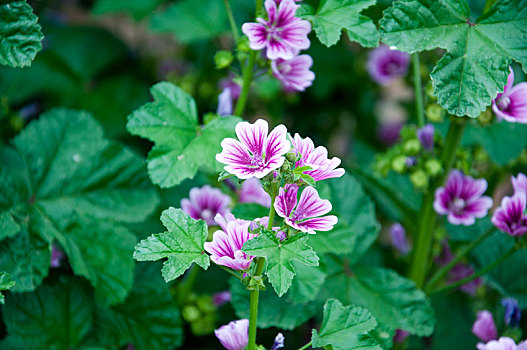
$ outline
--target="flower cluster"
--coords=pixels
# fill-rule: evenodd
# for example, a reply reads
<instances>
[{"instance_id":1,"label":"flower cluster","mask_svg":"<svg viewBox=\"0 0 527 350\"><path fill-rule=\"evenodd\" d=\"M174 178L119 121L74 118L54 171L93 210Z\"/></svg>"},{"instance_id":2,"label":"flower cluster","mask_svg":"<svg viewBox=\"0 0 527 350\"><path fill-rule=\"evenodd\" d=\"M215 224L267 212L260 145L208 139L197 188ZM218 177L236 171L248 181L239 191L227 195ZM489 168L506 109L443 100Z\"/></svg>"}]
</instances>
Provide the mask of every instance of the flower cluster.
<instances>
[{"instance_id":1,"label":"flower cluster","mask_svg":"<svg viewBox=\"0 0 527 350\"><path fill-rule=\"evenodd\" d=\"M505 88L503 92L498 94L496 98L492 102L492 108L497 117L508 122L527 124L527 82L523 82L513 86L514 80L514 73L511 68Z\"/></svg>"},{"instance_id":2,"label":"flower cluster","mask_svg":"<svg viewBox=\"0 0 527 350\"><path fill-rule=\"evenodd\" d=\"M492 223L500 230L512 236L521 236L527 233L527 217L526 213L527 203L527 177L521 173L516 178L512 176L512 182L514 190L514 194L510 197L506 196L502 200L499 207L495 211L492 218Z\"/></svg>"},{"instance_id":3,"label":"flower cluster","mask_svg":"<svg viewBox=\"0 0 527 350\"><path fill-rule=\"evenodd\" d=\"M265 7L268 19L258 18L256 23L245 23L242 27L243 33L248 37L250 48L254 50L265 50L266 57L271 60L271 68L274 76L281 81L286 90L304 91L306 87L310 86L315 77L314 73L310 71L313 61L309 55L299 55L300 51L309 48L310 42L307 36L311 30L310 23L295 16L298 7L293 0L284 0L280 1L266 0Z\"/></svg>"}]
</instances>

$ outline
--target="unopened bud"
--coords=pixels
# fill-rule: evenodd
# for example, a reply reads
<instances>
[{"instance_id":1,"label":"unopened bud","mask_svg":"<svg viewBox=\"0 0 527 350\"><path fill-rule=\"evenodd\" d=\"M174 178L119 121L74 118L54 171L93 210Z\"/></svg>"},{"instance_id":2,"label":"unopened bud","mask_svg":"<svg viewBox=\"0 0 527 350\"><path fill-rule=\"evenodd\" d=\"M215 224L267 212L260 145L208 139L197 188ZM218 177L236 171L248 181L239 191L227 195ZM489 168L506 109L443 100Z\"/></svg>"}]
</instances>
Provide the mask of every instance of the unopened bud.
<instances>
[{"instance_id":1,"label":"unopened bud","mask_svg":"<svg viewBox=\"0 0 527 350\"><path fill-rule=\"evenodd\" d=\"M426 173L422 170L418 170L413 173L412 173L410 177L411 181L417 189L418 188L423 189L427 187L429 183L428 177Z\"/></svg>"},{"instance_id":2,"label":"unopened bud","mask_svg":"<svg viewBox=\"0 0 527 350\"><path fill-rule=\"evenodd\" d=\"M441 122L443 119L445 114L444 111L440 105L436 104L431 104L427 106L426 111L426 115L429 120L433 122Z\"/></svg>"},{"instance_id":3,"label":"unopened bud","mask_svg":"<svg viewBox=\"0 0 527 350\"><path fill-rule=\"evenodd\" d=\"M285 155L285 156L287 160L293 163L295 163L297 160L297 155L295 153L291 152L290 152Z\"/></svg>"},{"instance_id":4,"label":"unopened bud","mask_svg":"<svg viewBox=\"0 0 527 350\"><path fill-rule=\"evenodd\" d=\"M404 151L407 155L414 155L418 154L421 147L420 141L416 139L412 139L405 142L403 147Z\"/></svg>"},{"instance_id":5,"label":"unopened bud","mask_svg":"<svg viewBox=\"0 0 527 350\"><path fill-rule=\"evenodd\" d=\"M214 57L214 61L217 69L223 69L229 67L229 66L232 62L234 58L232 52L226 50L217 51Z\"/></svg>"},{"instance_id":6,"label":"unopened bud","mask_svg":"<svg viewBox=\"0 0 527 350\"><path fill-rule=\"evenodd\" d=\"M442 166L440 161L436 159L431 159L425 162L425 168L428 175L432 176L436 176L440 174L442 171Z\"/></svg>"},{"instance_id":7,"label":"unopened bud","mask_svg":"<svg viewBox=\"0 0 527 350\"><path fill-rule=\"evenodd\" d=\"M406 168L406 164L407 158L405 155L400 155L393 159L392 164L392 166L393 170L399 173L403 173L404 172Z\"/></svg>"}]
</instances>

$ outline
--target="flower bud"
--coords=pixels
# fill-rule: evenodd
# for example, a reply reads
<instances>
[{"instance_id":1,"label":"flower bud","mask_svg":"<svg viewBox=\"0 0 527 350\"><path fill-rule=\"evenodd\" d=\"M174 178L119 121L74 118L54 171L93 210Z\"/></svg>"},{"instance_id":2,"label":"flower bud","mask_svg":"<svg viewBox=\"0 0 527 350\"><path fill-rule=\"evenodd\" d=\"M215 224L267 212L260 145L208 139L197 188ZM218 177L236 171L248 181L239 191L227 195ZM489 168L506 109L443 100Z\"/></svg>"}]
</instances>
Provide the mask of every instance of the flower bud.
<instances>
[{"instance_id":1,"label":"flower bud","mask_svg":"<svg viewBox=\"0 0 527 350\"><path fill-rule=\"evenodd\" d=\"M444 115L444 111L440 105L436 104L431 104L429 105L428 105L425 112L428 119L433 122L439 122L443 121Z\"/></svg>"},{"instance_id":2,"label":"flower bud","mask_svg":"<svg viewBox=\"0 0 527 350\"><path fill-rule=\"evenodd\" d=\"M281 171L285 173L286 172L290 171L291 169L291 163L287 161L285 161L282 166L281 169Z\"/></svg>"},{"instance_id":3,"label":"flower bud","mask_svg":"<svg viewBox=\"0 0 527 350\"><path fill-rule=\"evenodd\" d=\"M232 62L234 58L232 52L230 51L225 50L221 50L215 53L214 60L216 67L216 69L223 69L228 67Z\"/></svg>"},{"instance_id":4,"label":"flower bud","mask_svg":"<svg viewBox=\"0 0 527 350\"><path fill-rule=\"evenodd\" d=\"M422 170L417 170L411 174L410 179L416 188L424 189L428 186L429 182L427 174Z\"/></svg>"},{"instance_id":5,"label":"flower bud","mask_svg":"<svg viewBox=\"0 0 527 350\"><path fill-rule=\"evenodd\" d=\"M239 52L248 53L251 51L249 44L248 38L244 36L245 37L240 38L240 39L237 44L237 47Z\"/></svg>"},{"instance_id":6,"label":"flower bud","mask_svg":"<svg viewBox=\"0 0 527 350\"><path fill-rule=\"evenodd\" d=\"M472 329L472 333L478 337L481 341L488 342L497 338L497 333L496 326L494 322L492 314L486 310L478 312L476 321L474 323Z\"/></svg>"},{"instance_id":7,"label":"flower bud","mask_svg":"<svg viewBox=\"0 0 527 350\"><path fill-rule=\"evenodd\" d=\"M434 146L434 127L432 124L428 124L423 127L417 130L417 135L420 142L422 146L425 151L432 151Z\"/></svg>"},{"instance_id":8,"label":"flower bud","mask_svg":"<svg viewBox=\"0 0 527 350\"><path fill-rule=\"evenodd\" d=\"M427 174L433 177L439 175L443 170L441 163L438 159L430 159L426 161L425 166L425 167Z\"/></svg>"},{"instance_id":9,"label":"flower bud","mask_svg":"<svg viewBox=\"0 0 527 350\"><path fill-rule=\"evenodd\" d=\"M291 152L290 152L285 155L285 156L287 160L293 163L295 163L297 161L298 157L295 153Z\"/></svg>"},{"instance_id":10,"label":"flower bud","mask_svg":"<svg viewBox=\"0 0 527 350\"><path fill-rule=\"evenodd\" d=\"M421 147L420 141L416 139L412 139L405 142L403 147L404 151L407 155L417 155Z\"/></svg>"},{"instance_id":11,"label":"flower bud","mask_svg":"<svg viewBox=\"0 0 527 350\"><path fill-rule=\"evenodd\" d=\"M504 298L501 303L505 309L504 320L506 325L511 327L515 327L519 326L519 322L521 317L521 311L519 308L518 303L515 299L511 298Z\"/></svg>"},{"instance_id":12,"label":"flower bud","mask_svg":"<svg viewBox=\"0 0 527 350\"><path fill-rule=\"evenodd\" d=\"M392 166L393 170L399 173L403 173L405 171L406 167L407 157L404 155L400 155L393 159L392 164Z\"/></svg>"}]
</instances>

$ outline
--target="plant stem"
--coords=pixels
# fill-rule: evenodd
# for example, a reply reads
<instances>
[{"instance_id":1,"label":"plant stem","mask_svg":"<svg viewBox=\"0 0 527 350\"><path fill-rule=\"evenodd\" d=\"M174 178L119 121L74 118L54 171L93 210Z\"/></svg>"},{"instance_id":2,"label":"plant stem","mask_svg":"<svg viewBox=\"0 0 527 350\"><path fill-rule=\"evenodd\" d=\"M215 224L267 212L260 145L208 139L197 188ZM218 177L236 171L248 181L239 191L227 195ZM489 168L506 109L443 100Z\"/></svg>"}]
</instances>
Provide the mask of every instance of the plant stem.
<instances>
[{"instance_id":1,"label":"plant stem","mask_svg":"<svg viewBox=\"0 0 527 350\"><path fill-rule=\"evenodd\" d=\"M420 72L420 65L419 54L416 52L411 55L413 69L414 85L415 100L416 108L416 114L419 128L423 127L425 123L424 108L423 99L422 84Z\"/></svg>"},{"instance_id":2,"label":"plant stem","mask_svg":"<svg viewBox=\"0 0 527 350\"><path fill-rule=\"evenodd\" d=\"M250 295L249 325L248 335L249 335L248 341L248 345L247 350L256 350L257 317L258 309L259 294L259 290L257 287L255 290L251 290ZM271 197L271 206L269 212L267 229L271 230L274 223L274 219L275 213L274 208L274 204L276 196L276 191L273 186ZM254 276L257 277L262 275L265 263L265 259L260 256L257 260L256 270Z\"/></svg>"},{"instance_id":3,"label":"plant stem","mask_svg":"<svg viewBox=\"0 0 527 350\"><path fill-rule=\"evenodd\" d=\"M444 171L441 177L437 179L434 186L428 191L423 202L423 210L416 239L417 243L414 249L413 257L409 275L419 288L423 287L426 274L428 270L428 261L433 240L433 234L437 217L436 216L433 207L435 189L443 184L454 163L457 148L460 144L464 129L467 121L466 118L455 118L457 119L452 119L448 131L442 155L442 160Z\"/></svg>"},{"instance_id":4,"label":"plant stem","mask_svg":"<svg viewBox=\"0 0 527 350\"><path fill-rule=\"evenodd\" d=\"M298 349L299 350L304 350L308 348L312 345L312 344L311 340L310 342Z\"/></svg>"},{"instance_id":5,"label":"plant stem","mask_svg":"<svg viewBox=\"0 0 527 350\"><path fill-rule=\"evenodd\" d=\"M179 305L183 304L186 300L192 289L192 287L199 273L199 269L196 265L192 265L187 274L184 280L179 284L178 289L178 296L177 301Z\"/></svg>"},{"instance_id":6,"label":"plant stem","mask_svg":"<svg viewBox=\"0 0 527 350\"><path fill-rule=\"evenodd\" d=\"M230 0L224 0L224 2L228 18L233 36L234 40L236 44L239 42L240 36L238 30L233 14L229 1Z\"/></svg>"},{"instance_id":7,"label":"plant stem","mask_svg":"<svg viewBox=\"0 0 527 350\"><path fill-rule=\"evenodd\" d=\"M230 269L220 265L216 265L233 276L238 279L241 280L242 278L241 276Z\"/></svg>"},{"instance_id":8,"label":"plant stem","mask_svg":"<svg viewBox=\"0 0 527 350\"><path fill-rule=\"evenodd\" d=\"M428 294L432 294L439 293L449 291L457 288L460 286L470 282L484 275L498 265L508 258L517 250L513 247L499 258L476 273L475 273L470 276L445 286L432 291Z\"/></svg>"},{"instance_id":9,"label":"plant stem","mask_svg":"<svg viewBox=\"0 0 527 350\"><path fill-rule=\"evenodd\" d=\"M425 292L430 292L432 288L440 279L444 276L464 257L477 246L484 241L495 231L495 227L490 227L486 232L482 234L476 239L459 251L455 258L446 265L437 271L432 277L427 284L425 288Z\"/></svg>"}]
</instances>

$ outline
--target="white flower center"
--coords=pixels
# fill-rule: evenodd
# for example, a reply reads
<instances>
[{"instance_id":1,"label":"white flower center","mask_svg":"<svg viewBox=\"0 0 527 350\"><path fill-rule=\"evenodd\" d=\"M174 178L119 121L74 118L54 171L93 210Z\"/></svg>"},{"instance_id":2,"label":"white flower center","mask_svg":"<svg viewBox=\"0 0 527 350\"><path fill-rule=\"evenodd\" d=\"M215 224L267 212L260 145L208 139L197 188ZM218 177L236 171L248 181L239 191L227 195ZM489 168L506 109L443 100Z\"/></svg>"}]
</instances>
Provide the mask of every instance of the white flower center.
<instances>
[{"instance_id":1,"label":"white flower center","mask_svg":"<svg viewBox=\"0 0 527 350\"><path fill-rule=\"evenodd\" d=\"M452 210L457 213L462 212L465 207L466 203L465 200L464 200L460 198L455 198L452 204Z\"/></svg>"},{"instance_id":2,"label":"white flower center","mask_svg":"<svg viewBox=\"0 0 527 350\"><path fill-rule=\"evenodd\" d=\"M509 97L507 96L503 96L498 100L497 105L500 110L505 111L509 106L511 101Z\"/></svg>"}]
</instances>

